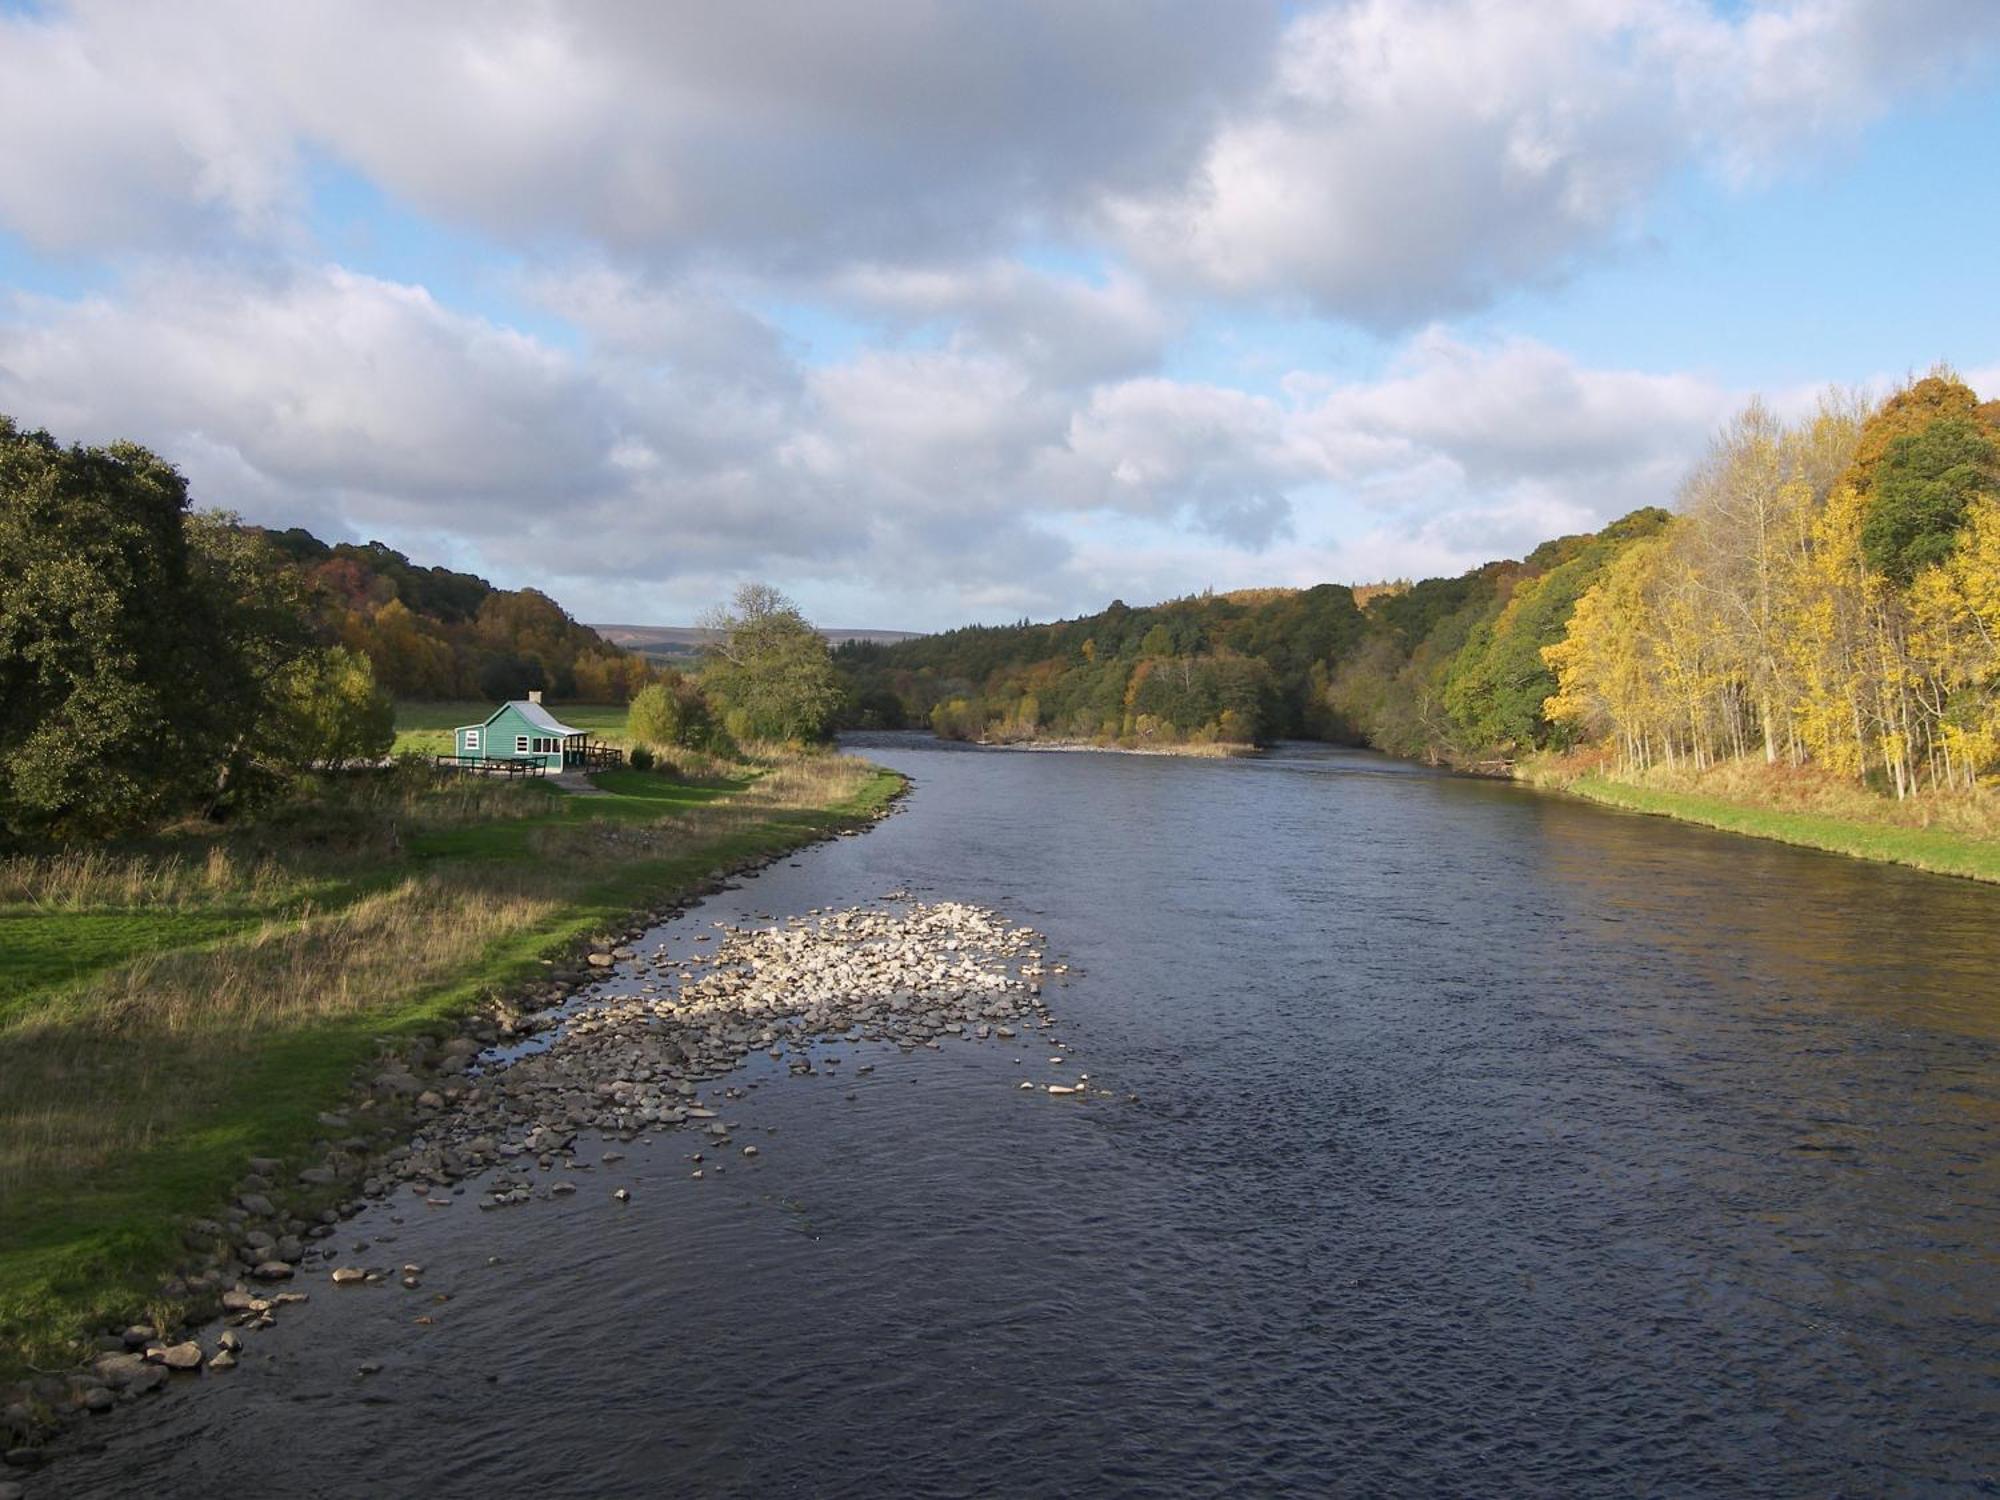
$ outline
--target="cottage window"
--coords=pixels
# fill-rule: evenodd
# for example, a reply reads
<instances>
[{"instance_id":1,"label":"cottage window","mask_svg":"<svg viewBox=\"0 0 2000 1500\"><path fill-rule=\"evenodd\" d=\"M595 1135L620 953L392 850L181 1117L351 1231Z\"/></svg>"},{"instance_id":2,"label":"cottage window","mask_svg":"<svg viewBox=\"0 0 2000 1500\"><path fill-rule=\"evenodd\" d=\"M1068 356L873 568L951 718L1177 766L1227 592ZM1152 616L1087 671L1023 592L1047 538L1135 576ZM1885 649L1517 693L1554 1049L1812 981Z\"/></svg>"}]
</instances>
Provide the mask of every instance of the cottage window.
<instances>
[{"instance_id":1,"label":"cottage window","mask_svg":"<svg viewBox=\"0 0 2000 1500\"><path fill-rule=\"evenodd\" d=\"M529 747L529 737L525 736L517 736L516 741L516 754L523 754L528 753Z\"/></svg>"},{"instance_id":2,"label":"cottage window","mask_svg":"<svg viewBox=\"0 0 2000 1500\"><path fill-rule=\"evenodd\" d=\"M465 747L468 752L475 752L480 749L481 733L480 729L470 729L465 732Z\"/></svg>"}]
</instances>

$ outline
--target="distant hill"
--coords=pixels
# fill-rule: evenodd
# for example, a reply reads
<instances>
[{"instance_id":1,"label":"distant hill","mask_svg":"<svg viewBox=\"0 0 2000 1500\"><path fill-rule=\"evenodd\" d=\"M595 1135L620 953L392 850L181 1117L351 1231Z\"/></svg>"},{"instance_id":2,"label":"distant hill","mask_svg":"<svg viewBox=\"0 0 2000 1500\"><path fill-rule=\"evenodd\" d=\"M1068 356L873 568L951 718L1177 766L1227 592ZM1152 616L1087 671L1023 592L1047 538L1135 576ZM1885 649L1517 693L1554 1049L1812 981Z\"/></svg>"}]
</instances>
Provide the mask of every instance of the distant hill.
<instances>
[{"instance_id":1,"label":"distant hill","mask_svg":"<svg viewBox=\"0 0 2000 1500\"><path fill-rule=\"evenodd\" d=\"M693 656L707 640L707 633L696 627L618 624L599 624L588 627L606 640L646 656L668 659ZM855 642L886 645L916 638L922 633L909 631L827 628L820 632L833 647Z\"/></svg>"}]
</instances>

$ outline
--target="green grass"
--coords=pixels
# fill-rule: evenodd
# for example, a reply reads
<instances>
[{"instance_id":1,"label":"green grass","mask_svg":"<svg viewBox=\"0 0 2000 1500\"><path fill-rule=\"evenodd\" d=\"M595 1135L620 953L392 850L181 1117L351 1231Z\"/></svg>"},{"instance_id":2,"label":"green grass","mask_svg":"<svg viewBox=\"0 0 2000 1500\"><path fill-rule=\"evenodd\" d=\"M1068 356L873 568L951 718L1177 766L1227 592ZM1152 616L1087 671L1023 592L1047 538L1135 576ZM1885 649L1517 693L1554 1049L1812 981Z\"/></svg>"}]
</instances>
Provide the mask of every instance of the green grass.
<instances>
[{"instance_id":1,"label":"green grass","mask_svg":"<svg viewBox=\"0 0 2000 1500\"><path fill-rule=\"evenodd\" d=\"M2000 883L2000 842L1945 828L1919 828L1813 812L1761 807L1691 792L1636 785L1593 775L1566 783L1568 789L1589 800L1642 813L1671 817L1719 829L1862 858L1901 864L1936 873Z\"/></svg>"},{"instance_id":2,"label":"green grass","mask_svg":"<svg viewBox=\"0 0 2000 1500\"><path fill-rule=\"evenodd\" d=\"M183 911L41 912L0 911L0 1023L6 1022L76 980L148 952L198 946L257 924L261 918L254 912Z\"/></svg>"},{"instance_id":3,"label":"green grass","mask_svg":"<svg viewBox=\"0 0 2000 1500\"><path fill-rule=\"evenodd\" d=\"M600 820L630 824L649 824L672 814L713 803L752 784L749 775L719 786L694 785L646 772L613 770L593 774L592 781L611 796L571 797L549 783L531 780L521 786L524 796L547 795L548 812L532 818L461 825L412 836L408 847L420 859L508 860L529 858L542 830L553 824L574 824Z\"/></svg>"},{"instance_id":4,"label":"green grass","mask_svg":"<svg viewBox=\"0 0 2000 1500\"><path fill-rule=\"evenodd\" d=\"M424 702L400 699L396 706L394 753L449 754L453 749L452 730L465 725L484 723L498 705L487 701ZM554 717L576 729L587 730L599 741L624 744L628 710L622 705L599 705L549 702L546 706Z\"/></svg>"},{"instance_id":5,"label":"green grass","mask_svg":"<svg viewBox=\"0 0 2000 1500\"><path fill-rule=\"evenodd\" d=\"M0 938L0 1379L62 1364L88 1330L139 1316L183 1252L178 1225L221 1206L253 1153L304 1163L322 1131L316 1115L344 1103L387 1039L447 1032L454 1018L544 971L546 963L595 936L622 929L631 912L679 898L716 872L786 851L870 817L899 790L900 777L827 757L744 775L734 786L691 786L632 771L601 776L612 797L567 799L516 788L475 806L504 809L503 815L427 829L353 874L345 906L286 911L275 921L228 909L6 912Z\"/></svg>"}]
</instances>

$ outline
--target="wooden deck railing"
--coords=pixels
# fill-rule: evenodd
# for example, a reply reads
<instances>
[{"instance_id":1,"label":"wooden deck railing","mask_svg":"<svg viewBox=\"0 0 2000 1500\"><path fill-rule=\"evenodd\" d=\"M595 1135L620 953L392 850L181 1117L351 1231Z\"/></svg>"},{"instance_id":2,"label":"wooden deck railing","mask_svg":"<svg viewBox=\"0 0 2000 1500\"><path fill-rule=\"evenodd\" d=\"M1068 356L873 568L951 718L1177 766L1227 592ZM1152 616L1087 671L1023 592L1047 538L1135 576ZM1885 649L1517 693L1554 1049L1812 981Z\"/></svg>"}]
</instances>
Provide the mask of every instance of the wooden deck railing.
<instances>
[{"instance_id":1,"label":"wooden deck railing","mask_svg":"<svg viewBox=\"0 0 2000 1500\"><path fill-rule=\"evenodd\" d=\"M439 754L434 757L434 763L437 767L508 776L545 776L548 768L540 758L486 757Z\"/></svg>"}]
</instances>

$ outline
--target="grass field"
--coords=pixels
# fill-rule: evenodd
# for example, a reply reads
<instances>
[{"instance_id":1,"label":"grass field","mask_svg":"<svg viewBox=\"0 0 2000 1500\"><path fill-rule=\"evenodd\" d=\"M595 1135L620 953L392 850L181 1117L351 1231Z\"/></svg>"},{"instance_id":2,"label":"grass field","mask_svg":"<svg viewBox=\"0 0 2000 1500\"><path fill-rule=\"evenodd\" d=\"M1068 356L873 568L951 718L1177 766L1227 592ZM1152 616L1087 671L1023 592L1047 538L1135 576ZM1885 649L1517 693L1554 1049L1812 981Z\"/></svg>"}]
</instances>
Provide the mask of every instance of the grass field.
<instances>
[{"instance_id":1,"label":"grass field","mask_svg":"<svg viewBox=\"0 0 2000 1500\"><path fill-rule=\"evenodd\" d=\"M413 767L367 779L282 828L239 835L240 843L0 863L0 1379L63 1362L79 1332L139 1315L179 1257L180 1223L220 1207L250 1154L304 1159L320 1113L346 1099L358 1073L387 1044L447 1030L451 1018L535 975L550 958L746 859L775 854L866 818L893 796L900 779L849 759L813 755L748 767L729 785L691 785L643 772L607 772L598 779L610 796L571 799L548 785L434 775Z\"/></svg>"},{"instance_id":2,"label":"grass field","mask_svg":"<svg viewBox=\"0 0 2000 1500\"><path fill-rule=\"evenodd\" d=\"M1628 777L1547 762L1527 767L1527 779L1607 805L1860 858L1896 863L1935 873L2000 883L2000 799L1989 792L1929 795L1900 802L1838 778L1758 762L1729 762L1698 775Z\"/></svg>"},{"instance_id":3,"label":"grass field","mask_svg":"<svg viewBox=\"0 0 2000 1500\"><path fill-rule=\"evenodd\" d=\"M397 702L394 753L447 754L453 750L452 731L457 727L485 722L497 705L484 701L421 702L404 700ZM549 702L546 706L553 717L573 728L590 731L597 740L624 745L628 710L622 705L592 705Z\"/></svg>"}]
</instances>

